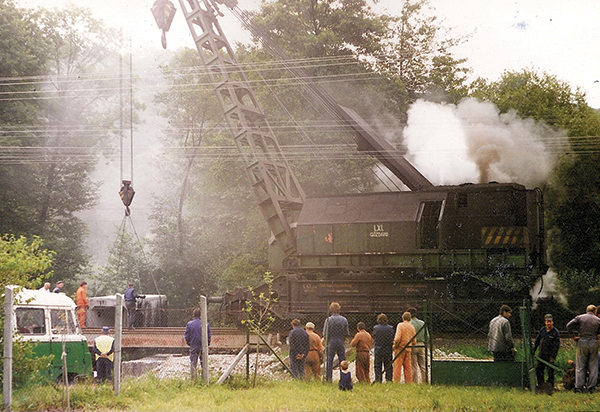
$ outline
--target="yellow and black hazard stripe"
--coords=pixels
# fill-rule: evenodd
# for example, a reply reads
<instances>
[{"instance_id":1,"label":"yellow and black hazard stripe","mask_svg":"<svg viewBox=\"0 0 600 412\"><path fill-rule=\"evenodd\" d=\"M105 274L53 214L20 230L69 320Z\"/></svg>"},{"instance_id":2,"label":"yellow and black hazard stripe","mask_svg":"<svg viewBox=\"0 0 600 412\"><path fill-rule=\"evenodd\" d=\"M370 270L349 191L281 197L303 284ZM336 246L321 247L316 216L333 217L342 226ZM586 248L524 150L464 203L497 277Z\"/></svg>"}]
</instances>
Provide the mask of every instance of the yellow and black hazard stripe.
<instances>
[{"instance_id":1,"label":"yellow and black hazard stripe","mask_svg":"<svg viewBox=\"0 0 600 412\"><path fill-rule=\"evenodd\" d=\"M496 247L501 248L524 247L529 243L527 226L504 226L502 227L482 227L481 231L482 237L482 246L492 248Z\"/></svg>"}]
</instances>

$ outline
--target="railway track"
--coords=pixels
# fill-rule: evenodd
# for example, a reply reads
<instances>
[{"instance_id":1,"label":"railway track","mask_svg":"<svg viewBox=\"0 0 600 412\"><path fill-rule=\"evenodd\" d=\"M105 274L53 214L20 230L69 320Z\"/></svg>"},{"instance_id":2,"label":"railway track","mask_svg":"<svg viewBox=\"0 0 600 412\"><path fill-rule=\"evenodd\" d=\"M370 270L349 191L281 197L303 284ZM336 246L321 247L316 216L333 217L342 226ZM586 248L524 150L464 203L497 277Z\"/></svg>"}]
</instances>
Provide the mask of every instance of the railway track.
<instances>
[{"instance_id":1,"label":"railway track","mask_svg":"<svg viewBox=\"0 0 600 412\"><path fill-rule=\"evenodd\" d=\"M122 348L127 350L140 349L187 350L188 348L184 338L185 327L147 327L145 328L123 329L122 338ZM241 349L247 342L247 337L245 332L235 328L211 328L211 342L210 346L211 350L221 351L232 351ZM86 337L89 346L92 347L95 338L101 334L101 328L86 328L82 331ZM270 344L276 343L277 336L272 334L262 337ZM250 336L250 343L256 343L257 336ZM112 329L110 333L115 333Z\"/></svg>"}]
</instances>

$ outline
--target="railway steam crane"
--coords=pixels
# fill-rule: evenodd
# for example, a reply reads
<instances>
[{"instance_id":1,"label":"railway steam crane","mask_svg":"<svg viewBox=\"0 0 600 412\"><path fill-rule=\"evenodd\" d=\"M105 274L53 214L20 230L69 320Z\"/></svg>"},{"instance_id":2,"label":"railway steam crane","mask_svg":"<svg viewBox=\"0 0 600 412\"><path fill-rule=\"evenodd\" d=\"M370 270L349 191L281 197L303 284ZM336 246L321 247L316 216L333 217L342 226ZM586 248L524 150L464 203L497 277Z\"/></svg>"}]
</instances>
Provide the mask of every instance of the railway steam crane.
<instances>
[{"instance_id":1,"label":"railway steam crane","mask_svg":"<svg viewBox=\"0 0 600 412\"><path fill-rule=\"evenodd\" d=\"M272 285L278 299L272 311L282 319L306 317L324 313L330 300L340 301L345 312L363 315L383 312L398 313L410 305L419 307L424 299L438 299L450 303L465 299L522 299L533 280L546 271L542 195L540 189L528 189L517 183L492 183L434 186L394 148L380 136L353 110L340 105L315 83L305 82L307 89L335 119L354 135L359 149L372 151L411 191L353 194L315 198L307 198L286 159L218 21L220 4L229 7L249 29L260 31L245 14L237 10L237 0L178 0L202 61L215 87L216 95L243 160L256 200L272 234L269 252L269 266L276 276ZM230 314L243 316L244 301L252 297L247 290L225 294L224 303ZM285 56L274 46L270 51L286 65ZM294 75L306 79L306 75L295 68L287 67ZM265 291L266 285L255 287L256 292ZM508 285L499 281L510 278ZM262 38L269 48L268 38ZM162 4L169 0L156 0Z\"/></svg>"}]
</instances>

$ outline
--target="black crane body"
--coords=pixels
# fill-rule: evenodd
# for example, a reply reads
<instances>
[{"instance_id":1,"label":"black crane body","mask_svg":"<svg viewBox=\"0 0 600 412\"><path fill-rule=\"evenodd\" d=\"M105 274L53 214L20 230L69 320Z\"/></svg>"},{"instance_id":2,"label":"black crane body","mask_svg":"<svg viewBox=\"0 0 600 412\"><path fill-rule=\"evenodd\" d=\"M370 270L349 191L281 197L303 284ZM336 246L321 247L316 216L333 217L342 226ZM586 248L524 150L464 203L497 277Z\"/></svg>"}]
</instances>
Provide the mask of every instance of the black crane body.
<instances>
[{"instance_id":1,"label":"black crane body","mask_svg":"<svg viewBox=\"0 0 600 412\"><path fill-rule=\"evenodd\" d=\"M323 314L331 301L340 301L345 313L372 314L383 312L397 313L426 299L458 300L467 299L522 299L529 291L514 284L525 285L546 272L542 192L514 183L495 183L434 186L390 144L380 136L353 110L339 105L315 83L308 86L337 120L354 135L359 150L369 150L408 187L410 191L360 194L307 198L289 165L218 22L220 4L236 10L237 0L178 0L201 58L215 87L216 95L243 159L247 175L259 206L272 234L269 253L270 268L276 276L272 285L277 299L272 311L282 319ZM252 296L246 288L226 293L223 304L232 316L243 318L245 301ZM511 277L519 281L508 287L498 285L496 279ZM254 288L259 293L267 288L265 284ZM253 25L246 15L245 25Z\"/></svg>"}]
</instances>

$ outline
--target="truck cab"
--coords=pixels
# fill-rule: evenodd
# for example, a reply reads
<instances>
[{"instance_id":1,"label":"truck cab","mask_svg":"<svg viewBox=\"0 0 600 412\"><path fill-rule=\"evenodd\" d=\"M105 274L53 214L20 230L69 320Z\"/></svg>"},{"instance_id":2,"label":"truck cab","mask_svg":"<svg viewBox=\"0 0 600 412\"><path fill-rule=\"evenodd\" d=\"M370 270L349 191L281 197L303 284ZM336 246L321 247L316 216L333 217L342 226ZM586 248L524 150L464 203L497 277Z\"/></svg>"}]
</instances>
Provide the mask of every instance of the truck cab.
<instances>
[{"instance_id":1,"label":"truck cab","mask_svg":"<svg viewBox=\"0 0 600 412\"><path fill-rule=\"evenodd\" d=\"M81 376L92 376L92 361L86 338L83 334L78 323L75 311L76 307L74 301L63 293L53 293L41 290L21 289L17 295L13 319L13 323L16 327L16 332L24 340L34 344L34 352L36 356L43 356L54 355L47 370L40 371L42 375L54 381L62 381L64 377L63 362L62 363L63 344L67 360L67 375L70 383Z\"/></svg>"}]
</instances>

